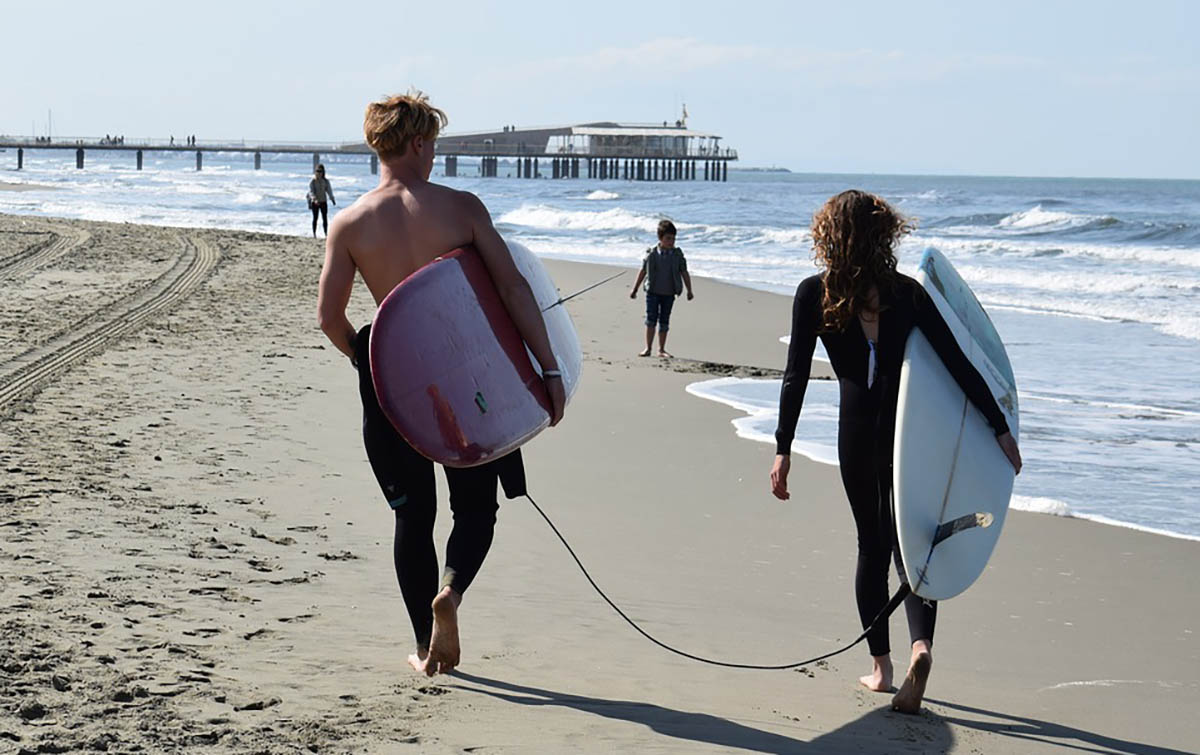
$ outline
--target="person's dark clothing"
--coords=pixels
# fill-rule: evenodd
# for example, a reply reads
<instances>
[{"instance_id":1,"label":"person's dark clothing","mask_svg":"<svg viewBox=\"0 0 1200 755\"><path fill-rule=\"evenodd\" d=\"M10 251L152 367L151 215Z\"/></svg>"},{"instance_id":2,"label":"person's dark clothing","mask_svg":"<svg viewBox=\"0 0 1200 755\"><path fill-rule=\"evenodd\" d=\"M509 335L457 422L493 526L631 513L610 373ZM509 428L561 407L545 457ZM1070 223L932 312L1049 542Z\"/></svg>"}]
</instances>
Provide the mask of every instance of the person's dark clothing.
<instances>
[{"instance_id":1,"label":"person's dark clothing","mask_svg":"<svg viewBox=\"0 0 1200 755\"><path fill-rule=\"evenodd\" d=\"M686 259L681 248L664 249L656 246L646 251L643 261L643 271L645 275L643 285L645 292L668 296L679 296L683 291L683 273L687 271Z\"/></svg>"},{"instance_id":2,"label":"person's dark clothing","mask_svg":"<svg viewBox=\"0 0 1200 755\"><path fill-rule=\"evenodd\" d=\"M312 233L315 235L319 215L324 233L328 235L328 202L310 202L309 206L312 212Z\"/></svg>"},{"instance_id":3,"label":"person's dark clothing","mask_svg":"<svg viewBox=\"0 0 1200 755\"><path fill-rule=\"evenodd\" d=\"M646 292L646 326L652 328L656 326L660 332L668 332L671 313L675 299L673 295L665 295Z\"/></svg>"},{"instance_id":4,"label":"person's dark clothing","mask_svg":"<svg viewBox=\"0 0 1200 755\"><path fill-rule=\"evenodd\" d=\"M497 510L497 480L502 484L508 499L526 494L524 470L520 449L482 466L461 469L444 467L454 524L446 548L446 564L439 584L437 557L432 537L437 508L434 463L417 453L395 429L380 409L370 370L369 351L370 324L361 328L354 343L363 413L363 437L368 459L384 496L395 515L393 554L396 574L419 647L429 646L433 621L431 605L438 592L447 584L461 595L468 589L483 563L492 542Z\"/></svg>"},{"instance_id":5,"label":"person's dark clothing","mask_svg":"<svg viewBox=\"0 0 1200 755\"><path fill-rule=\"evenodd\" d=\"M997 435L1009 431L1006 419L983 378L966 357L926 291L915 280L899 274L895 291L881 290L878 341L874 344L876 373L868 378L871 347L856 316L841 333L822 330L823 277L817 274L802 281L794 297L791 340L781 391L778 427L775 434L778 454L789 454L809 377L816 339L820 336L840 385L838 452L841 476L855 521L858 539L858 559L855 586L861 622L864 629L888 601L887 568L893 556L901 581L906 581L891 511L892 455L901 367L905 345L912 329L918 326L971 402L979 408ZM905 605L912 640L925 639L932 642L937 604L910 594ZM886 622L867 636L871 654L877 656L890 652Z\"/></svg>"}]
</instances>

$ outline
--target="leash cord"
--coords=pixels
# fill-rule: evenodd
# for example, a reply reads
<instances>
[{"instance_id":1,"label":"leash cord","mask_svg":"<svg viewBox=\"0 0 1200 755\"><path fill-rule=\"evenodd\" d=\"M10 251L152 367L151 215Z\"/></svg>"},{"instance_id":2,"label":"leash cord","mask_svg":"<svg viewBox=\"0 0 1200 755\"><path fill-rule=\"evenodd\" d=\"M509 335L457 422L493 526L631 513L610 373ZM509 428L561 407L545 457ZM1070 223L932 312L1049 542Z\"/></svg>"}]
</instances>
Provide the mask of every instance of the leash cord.
<instances>
[{"instance_id":1,"label":"leash cord","mask_svg":"<svg viewBox=\"0 0 1200 755\"><path fill-rule=\"evenodd\" d=\"M571 556L592 587L600 596L621 618L646 639L667 651L692 660L711 665L729 668L760 670L787 670L813 664L848 651L859 643L882 621L886 621L910 592L909 584L903 583L886 605L857 639L840 649L809 659L792 663L773 665L738 663L710 659L680 650L659 640L643 629L606 595L591 576L571 546L552 521L537 503L526 492L525 496L550 527Z\"/></svg>"}]
</instances>

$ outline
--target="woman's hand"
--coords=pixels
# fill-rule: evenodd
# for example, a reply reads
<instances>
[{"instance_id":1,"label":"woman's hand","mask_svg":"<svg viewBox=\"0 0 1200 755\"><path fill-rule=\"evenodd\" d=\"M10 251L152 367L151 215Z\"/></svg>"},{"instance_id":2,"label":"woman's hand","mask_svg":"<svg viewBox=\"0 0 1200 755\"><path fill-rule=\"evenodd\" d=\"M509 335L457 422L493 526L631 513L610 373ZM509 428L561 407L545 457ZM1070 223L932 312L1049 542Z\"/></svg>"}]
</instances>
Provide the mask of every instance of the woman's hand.
<instances>
[{"instance_id":1,"label":"woman's hand","mask_svg":"<svg viewBox=\"0 0 1200 755\"><path fill-rule=\"evenodd\" d=\"M1006 432L996 437L998 443L1015 470L1015 474L1019 474L1022 467L1022 459L1016 442L1010 432Z\"/></svg>"},{"instance_id":2,"label":"woman's hand","mask_svg":"<svg viewBox=\"0 0 1200 755\"><path fill-rule=\"evenodd\" d=\"M790 469L790 457L786 455L777 455L774 462L770 475L772 492L775 497L781 500L788 500L790 497L787 487L787 479Z\"/></svg>"}]
</instances>

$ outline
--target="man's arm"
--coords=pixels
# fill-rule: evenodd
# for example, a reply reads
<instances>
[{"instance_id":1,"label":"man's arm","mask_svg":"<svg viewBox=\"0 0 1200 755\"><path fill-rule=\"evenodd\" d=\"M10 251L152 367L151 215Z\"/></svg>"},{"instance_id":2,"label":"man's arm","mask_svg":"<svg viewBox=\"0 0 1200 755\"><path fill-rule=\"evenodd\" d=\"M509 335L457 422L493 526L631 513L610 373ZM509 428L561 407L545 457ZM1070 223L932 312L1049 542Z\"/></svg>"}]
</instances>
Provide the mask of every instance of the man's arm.
<instances>
[{"instance_id":1,"label":"man's arm","mask_svg":"<svg viewBox=\"0 0 1200 755\"><path fill-rule=\"evenodd\" d=\"M538 361L543 371L558 371L558 366L538 304L527 281L517 268L504 241L494 227L487 209L476 196L468 192L462 192L466 213L472 227L473 243L486 265L503 303L523 339ZM547 377L545 382L552 406L551 427L561 420L565 406L565 390L561 376Z\"/></svg>"},{"instance_id":2,"label":"man's arm","mask_svg":"<svg viewBox=\"0 0 1200 755\"><path fill-rule=\"evenodd\" d=\"M318 297L318 324L332 344L353 361L356 330L346 316L346 310L351 294L356 268L346 243L347 234L343 224L336 216L331 224L326 243L326 254L320 278Z\"/></svg>"},{"instance_id":3,"label":"man's arm","mask_svg":"<svg viewBox=\"0 0 1200 755\"><path fill-rule=\"evenodd\" d=\"M681 274L687 290L687 299L691 301L694 297L692 289L692 283L689 274L685 268Z\"/></svg>"}]
</instances>

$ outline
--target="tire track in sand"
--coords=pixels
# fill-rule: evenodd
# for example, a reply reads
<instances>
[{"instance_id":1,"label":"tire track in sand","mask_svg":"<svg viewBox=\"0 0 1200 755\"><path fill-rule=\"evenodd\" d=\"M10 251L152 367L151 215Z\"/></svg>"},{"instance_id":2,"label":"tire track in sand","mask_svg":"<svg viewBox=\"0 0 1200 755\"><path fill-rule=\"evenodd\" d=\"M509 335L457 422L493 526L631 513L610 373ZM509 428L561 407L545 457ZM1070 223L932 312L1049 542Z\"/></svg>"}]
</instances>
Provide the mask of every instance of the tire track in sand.
<instances>
[{"instance_id":1,"label":"tire track in sand","mask_svg":"<svg viewBox=\"0 0 1200 755\"><path fill-rule=\"evenodd\" d=\"M19 397L38 388L83 359L105 348L110 344L135 331L154 317L189 295L200 285L218 262L220 254L215 246L202 238L182 236L183 250L171 268L148 286L104 308L44 343L18 355L0 368L0 414Z\"/></svg>"},{"instance_id":2,"label":"tire track in sand","mask_svg":"<svg viewBox=\"0 0 1200 755\"><path fill-rule=\"evenodd\" d=\"M73 227L48 232L54 237L47 243L38 243L10 256L0 259L0 281L31 271L44 264L77 248L87 241L91 236L87 231Z\"/></svg>"}]
</instances>

